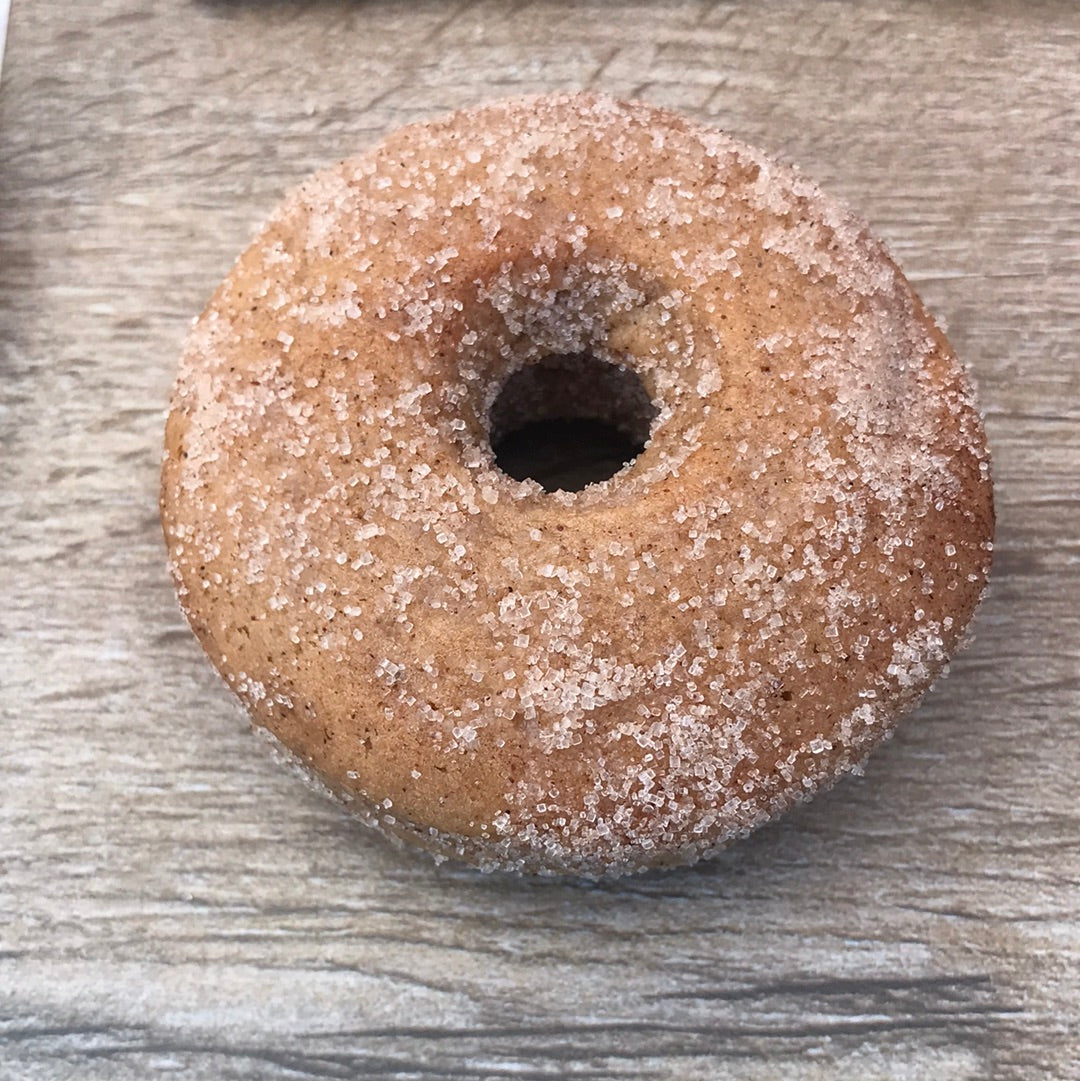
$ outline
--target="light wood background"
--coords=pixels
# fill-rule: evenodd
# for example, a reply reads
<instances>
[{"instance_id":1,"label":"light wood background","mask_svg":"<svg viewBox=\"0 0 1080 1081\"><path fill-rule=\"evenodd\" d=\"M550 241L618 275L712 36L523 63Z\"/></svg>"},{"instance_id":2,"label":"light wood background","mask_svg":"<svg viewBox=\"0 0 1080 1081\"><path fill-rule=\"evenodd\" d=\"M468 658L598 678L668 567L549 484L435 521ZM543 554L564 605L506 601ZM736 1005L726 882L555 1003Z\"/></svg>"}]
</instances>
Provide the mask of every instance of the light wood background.
<instances>
[{"instance_id":1,"label":"light wood background","mask_svg":"<svg viewBox=\"0 0 1080 1081\"><path fill-rule=\"evenodd\" d=\"M237 2L15 0L0 100L0 1077L16 1079L627 1079L1078 1079L1080 975L1077 728L1080 694L1080 6L1072 2L583 2ZM1000 535L992 592L977 620L975 644L866 773L702 868L601 886L487 877L388 848L272 762L214 676L180 617L167 577L155 506L162 414L185 327L285 187L399 124L493 96L584 85L676 106L786 157L857 207L886 238L977 377L995 455Z\"/></svg>"}]
</instances>

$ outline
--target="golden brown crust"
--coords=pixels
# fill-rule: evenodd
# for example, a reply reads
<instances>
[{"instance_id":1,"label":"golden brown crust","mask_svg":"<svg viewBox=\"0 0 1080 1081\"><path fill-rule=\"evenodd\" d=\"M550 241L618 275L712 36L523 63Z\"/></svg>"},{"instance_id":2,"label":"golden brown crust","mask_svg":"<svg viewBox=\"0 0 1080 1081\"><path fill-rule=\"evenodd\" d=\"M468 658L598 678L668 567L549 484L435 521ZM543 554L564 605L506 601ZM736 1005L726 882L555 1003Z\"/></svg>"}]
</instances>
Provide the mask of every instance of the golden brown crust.
<instances>
[{"instance_id":1,"label":"golden brown crust","mask_svg":"<svg viewBox=\"0 0 1080 1081\"><path fill-rule=\"evenodd\" d=\"M856 219L787 167L664 110L584 94L486 106L399 131L367 153L311 178L287 199L231 272L191 331L166 431L161 510L181 602L211 659L256 718L331 787L391 832L484 866L607 874L697 859L854 767L931 684L970 619L987 577L994 515L984 435L963 368L883 248ZM494 465L486 423L491 402L510 371L549 356L584 352L639 373L659 412L646 450L613 479L570 494L511 480Z\"/></svg>"}]
</instances>

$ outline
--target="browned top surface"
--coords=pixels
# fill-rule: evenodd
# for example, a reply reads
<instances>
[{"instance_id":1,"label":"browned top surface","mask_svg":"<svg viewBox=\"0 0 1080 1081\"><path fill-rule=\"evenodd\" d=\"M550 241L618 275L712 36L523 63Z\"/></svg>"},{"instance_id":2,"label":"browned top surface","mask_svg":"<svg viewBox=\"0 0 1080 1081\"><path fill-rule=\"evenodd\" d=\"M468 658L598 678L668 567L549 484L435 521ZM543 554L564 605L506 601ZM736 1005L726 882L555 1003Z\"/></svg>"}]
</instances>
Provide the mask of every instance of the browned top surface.
<instances>
[{"instance_id":1,"label":"browned top surface","mask_svg":"<svg viewBox=\"0 0 1080 1081\"><path fill-rule=\"evenodd\" d=\"M1077 101L1080 14L1073 4L662 4L103 4L15 3L0 93L0 263L3 555L0 655L5 728L0 895L1 1062L16 1076L142 1078L171 1066L195 1077L819 1077L1043 1078L1080 1076L1068 1033L1078 1027L1075 816L1078 625ZM402 123L496 95L584 85L675 106L791 160L858 210L888 242L977 379L995 461L999 526L994 583L971 649L867 773L702 869L596 889L482 879L387 849L262 756L176 611L165 569L155 506L162 416L185 327L285 187Z\"/></svg>"}]
</instances>

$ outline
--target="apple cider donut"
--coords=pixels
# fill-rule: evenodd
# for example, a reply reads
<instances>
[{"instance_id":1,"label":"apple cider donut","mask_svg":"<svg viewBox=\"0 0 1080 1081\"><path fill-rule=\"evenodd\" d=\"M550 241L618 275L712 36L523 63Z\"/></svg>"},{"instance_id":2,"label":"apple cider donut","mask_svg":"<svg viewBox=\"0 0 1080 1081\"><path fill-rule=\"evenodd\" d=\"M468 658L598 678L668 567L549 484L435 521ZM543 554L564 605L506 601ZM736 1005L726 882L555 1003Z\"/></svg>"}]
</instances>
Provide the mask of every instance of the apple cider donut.
<instances>
[{"instance_id":1,"label":"apple cider donut","mask_svg":"<svg viewBox=\"0 0 1080 1081\"><path fill-rule=\"evenodd\" d=\"M256 720L337 795L389 834L483 867L599 875L694 862L854 769L931 684L969 622L988 576L994 510L984 434L963 367L884 248L854 216L794 171L729 138L662 109L591 95L562 95L482 106L396 132L371 150L314 176L287 197L215 293L186 343L167 425L161 508L180 603L211 660ZM501 468L492 442L525 425L556 420L604 422L634 444L636 455L584 486L514 478Z\"/></svg>"}]
</instances>

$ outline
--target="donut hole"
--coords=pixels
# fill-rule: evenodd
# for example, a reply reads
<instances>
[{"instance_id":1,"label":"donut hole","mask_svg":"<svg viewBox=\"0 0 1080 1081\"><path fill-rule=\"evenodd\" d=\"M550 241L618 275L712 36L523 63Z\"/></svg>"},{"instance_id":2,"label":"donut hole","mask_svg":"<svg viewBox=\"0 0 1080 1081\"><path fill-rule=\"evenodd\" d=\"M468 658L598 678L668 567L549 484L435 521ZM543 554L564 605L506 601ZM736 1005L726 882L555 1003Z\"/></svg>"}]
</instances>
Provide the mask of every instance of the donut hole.
<instances>
[{"instance_id":1,"label":"donut hole","mask_svg":"<svg viewBox=\"0 0 1080 1081\"><path fill-rule=\"evenodd\" d=\"M533 479L547 491L576 491L611 478L639 456L647 444L658 411L639 375L629 369L588 354L553 355L516 370L502 386L489 412L490 441L496 465L514 480Z\"/></svg>"}]
</instances>

